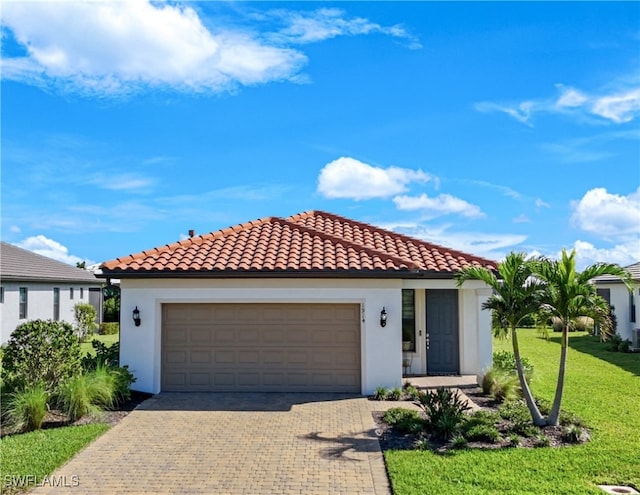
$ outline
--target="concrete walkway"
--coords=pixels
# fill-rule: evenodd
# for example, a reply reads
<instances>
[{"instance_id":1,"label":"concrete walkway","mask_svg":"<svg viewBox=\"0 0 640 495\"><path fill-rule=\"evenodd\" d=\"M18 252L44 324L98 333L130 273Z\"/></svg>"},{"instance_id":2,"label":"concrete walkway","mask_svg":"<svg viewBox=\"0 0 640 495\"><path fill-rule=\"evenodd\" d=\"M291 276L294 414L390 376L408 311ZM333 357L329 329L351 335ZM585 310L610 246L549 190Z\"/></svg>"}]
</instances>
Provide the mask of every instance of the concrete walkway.
<instances>
[{"instance_id":1,"label":"concrete walkway","mask_svg":"<svg viewBox=\"0 0 640 495\"><path fill-rule=\"evenodd\" d=\"M66 487L41 486L33 490L34 494L208 494L266 494L327 495L389 494L390 490L371 412L379 409L382 404L340 394L194 394L163 393L147 401L55 473L51 479L65 481Z\"/></svg>"}]
</instances>

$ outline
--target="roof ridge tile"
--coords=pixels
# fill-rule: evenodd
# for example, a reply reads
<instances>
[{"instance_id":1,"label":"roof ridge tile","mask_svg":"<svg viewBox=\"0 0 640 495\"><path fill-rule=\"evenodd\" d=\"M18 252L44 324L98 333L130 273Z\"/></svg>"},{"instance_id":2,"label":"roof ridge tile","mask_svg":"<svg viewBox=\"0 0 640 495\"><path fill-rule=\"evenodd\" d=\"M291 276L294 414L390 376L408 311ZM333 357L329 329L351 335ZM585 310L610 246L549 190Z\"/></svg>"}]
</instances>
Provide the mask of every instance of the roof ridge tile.
<instances>
[{"instance_id":1,"label":"roof ridge tile","mask_svg":"<svg viewBox=\"0 0 640 495\"><path fill-rule=\"evenodd\" d=\"M390 260L400 264L407 265L407 268L416 270L420 269L413 261L385 253L381 251L341 238L326 233L303 225L297 224L281 218L276 218L282 223L300 230L318 235L320 238L343 245L352 247L359 251L365 251L370 256L377 256L381 259Z\"/></svg>"},{"instance_id":2,"label":"roof ridge tile","mask_svg":"<svg viewBox=\"0 0 640 495\"><path fill-rule=\"evenodd\" d=\"M406 242L410 242L414 244L419 244L429 248L450 253L455 256L461 256L466 259L472 259L481 263L487 263L495 265L496 261L474 255L416 238L389 230L364 222L351 219L332 213L327 212L320 210L310 210L292 216L287 218L292 220L295 218L311 218L317 216L323 216L332 219L341 221L351 225L355 225L382 234L394 236L400 238Z\"/></svg>"}]
</instances>

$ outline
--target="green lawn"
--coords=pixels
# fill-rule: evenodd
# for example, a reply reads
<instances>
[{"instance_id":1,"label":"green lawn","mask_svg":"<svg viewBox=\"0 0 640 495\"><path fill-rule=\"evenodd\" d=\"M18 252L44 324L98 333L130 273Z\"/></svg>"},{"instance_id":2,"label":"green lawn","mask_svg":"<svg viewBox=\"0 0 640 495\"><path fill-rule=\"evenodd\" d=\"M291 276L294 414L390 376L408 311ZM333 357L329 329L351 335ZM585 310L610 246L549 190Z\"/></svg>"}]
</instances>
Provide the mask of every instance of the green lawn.
<instances>
[{"instance_id":1,"label":"green lawn","mask_svg":"<svg viewBox=\"0 0 640 495\"><path fill-rule=\"evenodd\" d=\"M593 439L587 444L563 448L513 449L498 451L456 451L445 456L426 451L387 451L385 457L395 495L445 493L486 494L506 493L515 494L603 494L596 484L625 484L640 489L640 354L625 354L609 352L593 337L582 334L571 335L563 408L581 417L592 429ZM521 351L536 367L532 388L535 395L553 400L560 349L558 337L553 334L549 342L538 338L533 330L519 330ZM494 350L504 349L511 350L511 341L494 341Z\"/></svg>"},{"instance_id":2,"label":"green lawn","mask_svg":"<svg viewBox=\"0 0 640 495\"><path fill-rule=\"evenodd\" d=\"M50 474L88 444L110 428L105 424L91 424L89 425L67 427L37 431L25 434L6 437L0 440L0 492L4 494L16 493L32 487L37 483L42 483L43 478Z\"/></svg>"},{"instance_id":3,"label":"green lawn","mask_svg":"<svg viewBox=\"0 0 640 495\"><path fill-rule=\"evenodd\" d=\"M81 355L84 356L88 352L95 356L95 350L92 346L91 341L95 339L100 341L109 346L114 343L119 341L119 335L117 332L116 334L102 335L94 335L89 338L87 342L81 343Z\"/></svg>"}]
</instances>

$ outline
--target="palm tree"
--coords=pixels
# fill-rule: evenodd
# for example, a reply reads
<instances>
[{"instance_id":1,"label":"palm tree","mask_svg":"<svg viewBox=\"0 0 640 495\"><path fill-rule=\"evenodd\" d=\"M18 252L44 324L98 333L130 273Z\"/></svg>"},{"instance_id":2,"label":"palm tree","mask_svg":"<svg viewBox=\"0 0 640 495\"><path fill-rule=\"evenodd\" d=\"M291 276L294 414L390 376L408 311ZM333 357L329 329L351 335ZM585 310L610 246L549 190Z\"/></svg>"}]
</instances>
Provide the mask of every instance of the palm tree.
<instances>
[{"instance_id":1,"label":"palm tree","mask_svg":"<svg viewBox=\"0 0 640 495\"><path fill-rule=\"evenodd\" d=\"M562 324L561 352L557 384L552 408L546 420L547 425L558 425L565 380L568 339L568 334L577 318L583 316L592 317L595 323L600 325L602 331L609 334L613 331L609 307L607 303L602 297L598 296L595 285L589 282L594 278L603 275L611 275L620 277L630 291L632 288L632 279L630 274L617 264L598 263L587 267L581 272L576 272L575 249L569 255L564 248L560 260L552 260L542 257L536 259L531 262L533 268L534 276L546 285L541 308L544 312L557 317Z\"/></svg>"},{"instance_id":2,"label":"palm tree","mask_svg":"<svg viewBox=\"0 0 640 495\"><path fill-rule=\"evenodd\" d=\"M544 288L543 284L532 276L532 266L524 253L515 253L511 252L498 266L497 274L484 267L470 266L463 269L456 276L458 287L462 286L465 281L472 280L482 281L493 289L494 293L483 303L482 309L492 309L492 328L495 335L505 337L510 334L512 343L517 373L523 396L531 415L534 424L540 426L545 425L545 420L541 414L534 400L526 380L522 364L516 330L523 318L538 311L541 303L540 299Z\"/></svg>"}]
</instances>

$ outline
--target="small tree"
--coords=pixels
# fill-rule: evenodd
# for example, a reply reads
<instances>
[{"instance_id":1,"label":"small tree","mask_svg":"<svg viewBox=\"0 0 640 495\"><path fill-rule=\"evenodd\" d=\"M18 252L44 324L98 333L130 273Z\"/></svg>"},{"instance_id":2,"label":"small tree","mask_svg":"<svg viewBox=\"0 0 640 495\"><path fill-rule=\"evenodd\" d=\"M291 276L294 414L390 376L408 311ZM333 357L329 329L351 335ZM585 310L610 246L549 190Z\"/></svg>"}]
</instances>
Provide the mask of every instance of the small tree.
<instances>
[{"instance_id":1,"label":"small tree","mask_svg":"<svg viewBox=\"0 0 640 495\"><path fill-rule=\"evenodd\" d=\"M79 372L81 352L78 338L71 325L65 322L38 320L32 320L18 326L12 334L4 352L2 372L3 382L13 389L42 385L50 394L60 382Z\"/></svg>"},{"instance_id":2,"label":"small tree","mask_svg":"<svg viewBox=\"0 0 640 495\"><path fill-rule=\"evenodd\" d=\"M553 405L546 421L548 425L558 426L564 389L568 346L568 334L577 318L584 316L591 318L600 328L605 337L612 334L611 312L608 303L597 292L595 285L589 281L596 277L604 275L618 276L628 289L632 291L632 279L630 273L618 265L607 263L599 263L586 267L581 273L576 270L575 249L569 253L563 248L559 261L541 257L532 261L534 276L541 280L545 285L541 308L546 312L556 317L561 323L562 332L560 361L556 388Z\"/></svg>"},{"instance_id":3,"label":"small tree","mask_svg":"<svg viewBox=\"0 0 640 495\"><path fill-rule=\"evenodd\" d=\"M82 341L89 335L94 333L98 326L95 320L97 315L95 308L91 304L85 303L77 303L74 307L74 316L78 332L78 336Z\"/></svg>"},{"instance_id":4,"label":"small tree","mask_svg":"<svg viewBox=\"0 0 640 495\"><path fill-rule=\"evenodd\" d=\"M103 296L104 300L103 311L103 322L120 322L120 287L113 285L108 285L103 288Z\"/></svg>"},{"instance_id":5,"label":"small tree","mask_svg":"<svg viewBox=\"0 0 640 495\"><path fill-rule=\"evenodd\" d=\"M522 393L532 418L533 423L539 426L544 425L545 421L536 404L527 382L520 352L518 340L517 330L523 319L537 312L540 307L543 287L536 279L532 278L532 263L526 259L525 254L511 252L504 261L498 264L497 274L483 267L475 266L469 266L460 271L456 276L458 288L469 280L480 280L493 289L493 293L482 305L483 310L488 309L492 311L492 328L496 336L503 337L511 336L516 370Z\"/></svg>"}]
</instances>

